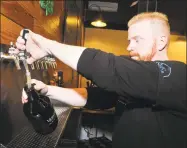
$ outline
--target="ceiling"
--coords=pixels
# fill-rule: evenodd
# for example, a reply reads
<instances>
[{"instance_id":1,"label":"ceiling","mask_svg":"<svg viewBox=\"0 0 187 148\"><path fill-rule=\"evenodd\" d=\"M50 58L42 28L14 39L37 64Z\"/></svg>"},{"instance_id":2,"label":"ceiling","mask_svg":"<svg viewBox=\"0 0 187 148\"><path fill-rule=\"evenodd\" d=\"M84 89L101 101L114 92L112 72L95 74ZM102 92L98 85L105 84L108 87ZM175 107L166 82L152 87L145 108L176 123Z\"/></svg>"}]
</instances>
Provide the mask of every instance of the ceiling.
<instances>
[{"instance_id":1,"label":"ceiling","mask_svg":"<svg viewBox=\"0 0 187 148\"><path fill-rule=\"evenodd\" d=\"M130 7L132 3L136 1L137 0L85 0L84 2L85 16L85 22L84 20L85 27L94 27L90 25L91 21L97 16L100 11L99 10L100 7L94 11L92 10L88 10L92 7L88 7L89 2L96 2L100 1L101 2L105 2L104 5L106 7L111 7L111 3L115 3L115 5L113 5L113 9L115 9L117 3L117 10L116 12L112 11L106 11L102 10L101 13L103 18L107 23L107 27L105 27L106 29L127 30L127 23L130 18L135 15L141 12L151 11L155 11L162 12L168 15L169 21L171 28L171 32L174 34L178 34L185 35L186 30L185 25L186 27L186 12L187 0L138 0L138 2L135 6L131 7ZM156 6L157 3L157 8Z\"/></svg>"}]
</instances>

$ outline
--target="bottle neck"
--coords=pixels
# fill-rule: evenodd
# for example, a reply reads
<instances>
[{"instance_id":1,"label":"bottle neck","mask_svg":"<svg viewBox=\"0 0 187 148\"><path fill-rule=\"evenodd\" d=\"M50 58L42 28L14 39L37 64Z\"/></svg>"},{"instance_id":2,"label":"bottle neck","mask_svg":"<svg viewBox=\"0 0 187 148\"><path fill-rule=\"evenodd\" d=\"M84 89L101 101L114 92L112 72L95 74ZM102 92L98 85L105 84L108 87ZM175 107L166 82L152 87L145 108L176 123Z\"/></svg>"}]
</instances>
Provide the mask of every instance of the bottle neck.
<instances>
[{"instance_id":1,"label":"bottle neck","mask_svg":"<svg viewBox=\"0 0 187 148\"><path fill-rule=\"evenodd\" d=\"M34 86L31 86L31 88L28 88L27 86L24 88L26 93L28 97L28 102L32 102L38 100L39 98L39 94L38 93L34 88Z\"/></svg>"}]
</instances>

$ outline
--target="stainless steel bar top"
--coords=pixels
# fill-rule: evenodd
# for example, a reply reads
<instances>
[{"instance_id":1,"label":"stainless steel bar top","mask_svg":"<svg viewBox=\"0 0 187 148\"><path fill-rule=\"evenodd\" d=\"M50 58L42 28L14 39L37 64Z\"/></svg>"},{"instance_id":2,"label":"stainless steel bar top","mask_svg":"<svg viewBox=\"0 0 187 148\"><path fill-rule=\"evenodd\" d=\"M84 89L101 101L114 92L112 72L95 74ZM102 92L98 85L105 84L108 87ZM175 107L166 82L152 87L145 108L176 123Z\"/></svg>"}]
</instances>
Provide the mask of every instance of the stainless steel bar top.
<instances>
[{"instance_id":1,"label":"stainless steel bar top","mask_svg":"<svg viewBox=\"0 0 187 148\"><path fill-rule=\"evenodd\" d=\"M59 105L58 103L58 105L54 105L54 108L58 117L58 125L54 132L53 132L50 134L46 135L42 135L35 132L31 125L24 127L23 128L19 134L13 139L10 142L6 147L9 148L54 148L57 146L60 136L62 135L65 128L65 126L71 111L71 107L68 107L63 104Z\"/></svg>"}]
</instances>

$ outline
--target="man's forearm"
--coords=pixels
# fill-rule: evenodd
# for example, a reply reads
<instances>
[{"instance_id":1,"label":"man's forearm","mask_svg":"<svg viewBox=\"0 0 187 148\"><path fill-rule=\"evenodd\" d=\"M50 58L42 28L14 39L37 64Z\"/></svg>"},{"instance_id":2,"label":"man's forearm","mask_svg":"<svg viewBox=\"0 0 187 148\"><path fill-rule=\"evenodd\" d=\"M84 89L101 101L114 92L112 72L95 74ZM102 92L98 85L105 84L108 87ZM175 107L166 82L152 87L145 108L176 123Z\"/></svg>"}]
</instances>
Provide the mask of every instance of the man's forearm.
<instances>
[{"instance_id":1,"label":"man's forearm","mask_svg":"<svg viewBox=\"0 0 187 148\"><path fill-rule=\"evenodd\" d=\"M54 99L69 105L73 106L77 106L81 107L85 105L87 101L87 90L84 88L72 88L74 89L68 88L63 88L55 86L49 86L48 84L47 88L48 86L48 91L46 95L47 96L51 99Z\"/></svg>"},{"instance_id":2,"label":"man's forearm","mask_svg":"<svg viewBox=\"0 0 187 148\"><path fill-rule=\"evenodd\" d=\"M86 48L86 47L75 46L71 45L62 44L58 42L54 41L52 41L49 48L51 54L53 55L61 61L75 70L77 70L77 64L82 53Z\"/></svg>"}]
</instances>

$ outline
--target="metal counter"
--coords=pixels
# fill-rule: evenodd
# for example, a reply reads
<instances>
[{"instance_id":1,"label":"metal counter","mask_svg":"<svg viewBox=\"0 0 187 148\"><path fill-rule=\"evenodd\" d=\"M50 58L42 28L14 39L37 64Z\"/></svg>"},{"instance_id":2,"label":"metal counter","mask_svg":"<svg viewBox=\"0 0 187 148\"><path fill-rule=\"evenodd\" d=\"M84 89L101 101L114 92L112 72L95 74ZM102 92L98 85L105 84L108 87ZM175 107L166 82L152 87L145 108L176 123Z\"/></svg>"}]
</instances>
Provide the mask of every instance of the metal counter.
<instances>
[{"instance_id":1,"label":"metal counter","mask_svg":"<svg viewBox=\"0 0 187 148\"><path fill-rule=\"evenodd\" d=\"M31 125L31 124L27 126L23 127L23 128L19 134L15 136L15 138L11 140L9 144L5 147L10 148L54 148L57 146L60 136L62 135L65 128L66 123L71 111L71 108L69 107L64 106L64 104L56 106L54 106L54 108L58 117L59 123L58 121L58 125L54 132L50 133L52 134L45 135L41 135L35 132Z\"/></svg>"}]
</instances>

